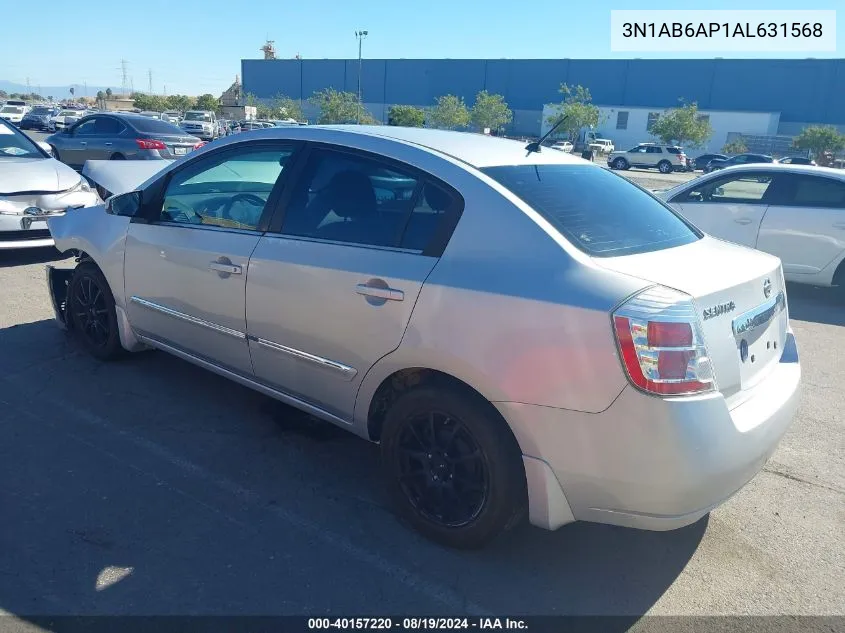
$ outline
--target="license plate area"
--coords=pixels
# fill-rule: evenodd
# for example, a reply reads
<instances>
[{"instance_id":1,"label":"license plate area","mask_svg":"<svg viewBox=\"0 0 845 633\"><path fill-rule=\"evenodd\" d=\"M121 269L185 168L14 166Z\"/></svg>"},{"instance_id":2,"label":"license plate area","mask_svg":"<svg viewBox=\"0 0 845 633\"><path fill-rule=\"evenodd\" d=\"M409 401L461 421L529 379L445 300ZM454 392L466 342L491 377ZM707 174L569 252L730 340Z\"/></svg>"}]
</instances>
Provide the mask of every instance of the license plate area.
<instances>
[{"instance_id":1,"label":"license plate area","mask_svg":"<svg viewBox=\"0 0 845 633\"><path fill-rule=\"evenodd\" d=\"M782 292L763 304L735 318L732 324L740 365L741 388L745 389L754 386L765 374L766 368L778 362L785 348L787 327L787 313L785 309L785 297Z\"/></svg>"},{"instance_id":2,"label":"license plate area","mask_svg":"<svg viewBox=\"0 0 845 633\"><path fill-rule=\"evenodd\" d=\"M40 219L34 219L29 217L25 217L21 219L21 230L44 230L48 228L46 220Z\"/></svg>"},{"instance_id":3,"label":"license plate area","mask_svg":"<svg viewBox=\"0 0 845 633\"><path fill-rule=\"evenodd\" d=\"M187 153L187 148L185 147L175 147L174 150L174 154L177 155L186 155Z\"/></svg>"}]
</instances>

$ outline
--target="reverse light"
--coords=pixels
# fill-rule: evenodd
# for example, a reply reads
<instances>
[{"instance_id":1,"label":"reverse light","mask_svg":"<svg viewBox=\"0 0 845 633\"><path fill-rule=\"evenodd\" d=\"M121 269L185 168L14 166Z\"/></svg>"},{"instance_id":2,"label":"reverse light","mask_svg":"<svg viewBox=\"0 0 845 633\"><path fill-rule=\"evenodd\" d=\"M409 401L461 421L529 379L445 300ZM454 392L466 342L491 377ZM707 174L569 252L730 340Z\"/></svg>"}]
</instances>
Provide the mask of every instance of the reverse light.
<instances>
[{"instance_id":1,"label":"reverse light","mask_svg":"<svg viewBox=\"0 0 845 633\"><path fill-rule=\"evenodd\" d=\"M687 295L665 287L655 286L635 295L613 313L613 323L622 362L631 384L646 392L661 395L689 395L714 391L716 386L709 357L692 299Z\"/></svg>"},{"instance_id":2,"label":"reverse light","mask_svg":"<svg viewBox=\"0 0 845 633\"><path fill-rule=\"evenodd\" d=\"M161 141L152 139L143 139L139 138L135 139L136 143L140 149L157 150L167 150L166 144Z\"/></svg>"}]
</instances>

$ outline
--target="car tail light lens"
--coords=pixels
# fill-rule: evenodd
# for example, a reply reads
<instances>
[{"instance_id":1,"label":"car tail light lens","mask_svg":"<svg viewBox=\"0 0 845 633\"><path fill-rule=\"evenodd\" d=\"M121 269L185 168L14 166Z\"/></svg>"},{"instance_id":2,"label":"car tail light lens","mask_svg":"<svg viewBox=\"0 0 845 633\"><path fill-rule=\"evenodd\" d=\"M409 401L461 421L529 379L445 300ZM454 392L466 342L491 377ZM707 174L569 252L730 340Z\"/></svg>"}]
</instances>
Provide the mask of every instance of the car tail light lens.
<instances>
[{"instance_id":1,"label":"car tail light lens","mask_svg":"<svg viewBox=\"0 0 845 633\"><path fill-rule=\"evenodd\" d=\"M140 138L135 140L140 149L159 150L167 150L166 144L161 141L152 139L140 139Z\"/></svg>"},{"instance_id":2,"label":"car tail light lens","mask_svg":"<svg viewBox=\"0 0 845 633\"><path fill-rule=\"evenodd\" d=\"M193 146L193 150L197 150L207 144L207 142L206 141L203 141L199 142Z\"/></svg>"},{"instance_id":3,"label":"car tail light lens","mask_svg":"<svg viewBox=\"0 0 845 633\"><path fill-rule=\"evenodd\" d=\"M710 392L717 388L693 300L687 295L668 288L656 286L635 295L613 313L613 323L622 362L631 383L645 392L661 395L686 395Z\"/></svg>"}]
</instances>

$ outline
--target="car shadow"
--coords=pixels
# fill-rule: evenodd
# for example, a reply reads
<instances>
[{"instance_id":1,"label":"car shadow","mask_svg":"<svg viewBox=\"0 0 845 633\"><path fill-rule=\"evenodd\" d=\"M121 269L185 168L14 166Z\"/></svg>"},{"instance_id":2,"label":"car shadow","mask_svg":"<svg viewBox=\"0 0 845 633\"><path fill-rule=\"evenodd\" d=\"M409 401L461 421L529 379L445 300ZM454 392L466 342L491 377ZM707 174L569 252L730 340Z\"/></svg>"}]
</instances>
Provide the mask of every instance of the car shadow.
<instances>
[{"instance_id":1,"label":"car shadow","mask_svg":"<svg viewBox=\"0 0 845 633\"><path fill-rule=\"evenodd\" d=\"M789 314L790 318L798 320L830 325L845 326L845 293L837 288L829 288L812 286L804 284L787 283L787 294Z\"/></svg>"},{"instance_id":2,"label":"car shadow","mask_svg":"<svg viewBox=\"0 0 845 633\"><path fill-rule=\"evenodd\" d=\"M524 524L479 551L451 551L425 540L395 518L384 493L377 446L165 353L147 351L107 365L92 359L49 319L0 330L0 402L0 471L5 472L0 542L4 543L4 572L0 574L0 608L24 619L60 614L349 615L490 613L520 615L612 615L620 618L601 622L603 632L626 631L661 598L690 561L705 534L709 518L673 532L650 532L577 522L552 533Z\"/></svg>"},{"instance_id":3,"label":"car shadow","mask_svg":"<svg viewBox=\"0 0 845 633\"><path fill-rule=\"evenodd\" d=\"M0 250L0 268L42 263L48 263L67 259L71 256L62 253L51 246L47 247L43 247L24 249L20 249Z\"/></svg>"}]
</instances>

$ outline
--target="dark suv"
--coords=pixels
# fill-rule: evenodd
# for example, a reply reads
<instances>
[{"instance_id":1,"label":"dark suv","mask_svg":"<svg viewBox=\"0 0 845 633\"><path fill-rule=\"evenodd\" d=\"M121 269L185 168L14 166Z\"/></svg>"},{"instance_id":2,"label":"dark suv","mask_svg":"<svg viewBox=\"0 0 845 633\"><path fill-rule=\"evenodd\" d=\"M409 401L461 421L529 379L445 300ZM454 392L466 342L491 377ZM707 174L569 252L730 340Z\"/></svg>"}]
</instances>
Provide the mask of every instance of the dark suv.
<instances>
[{"instance_id":1,"label":"dark suv","mask_svg":"<svg viewBox=\"0 0 845 633\"><path fill-rule=\"evenodd\" d=\"M712 171L736 165L756 163L773 163L774 160L772 156L760 154L747 153L741 154L725 159L712 159L703 170L708 173Z\"/></svg>"}]
</instances>

